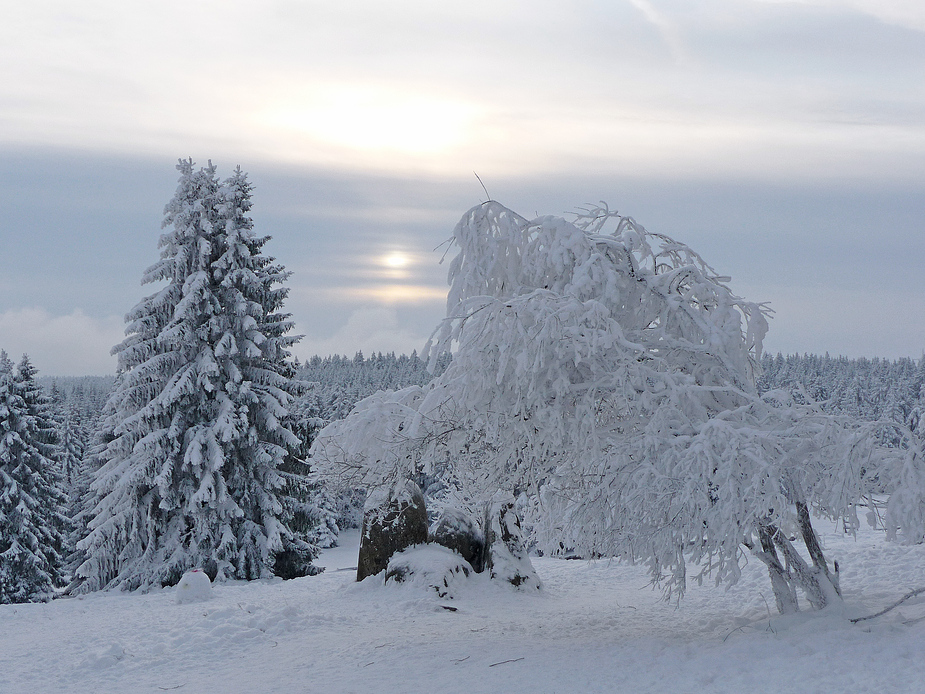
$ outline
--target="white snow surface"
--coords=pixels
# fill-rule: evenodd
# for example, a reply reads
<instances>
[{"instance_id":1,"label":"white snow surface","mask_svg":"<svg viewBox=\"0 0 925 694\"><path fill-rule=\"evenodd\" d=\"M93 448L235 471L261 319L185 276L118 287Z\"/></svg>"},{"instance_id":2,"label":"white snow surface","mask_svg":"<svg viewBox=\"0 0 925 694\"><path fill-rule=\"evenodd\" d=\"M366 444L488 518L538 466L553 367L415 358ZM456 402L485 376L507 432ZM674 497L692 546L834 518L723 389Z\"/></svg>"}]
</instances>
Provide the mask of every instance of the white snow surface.
<instances>
[{"instance_id":1,"label":"white snow surface","mask_svg":"<svg viewBox=\"0 0 925 694\"><path fill-rule=\"evenodd\" d=\"M324 552L317 563L328 568L322 575L300 579L217 583L209 603L175 604L176 587L145 594L111 592L33 604L0 606L0 693L13 694L32 692L258 692L745 692L920 692L925 681L925 597L916 598L879 618L853 625L847 619L876 612L925 582L925 545L906 546L885 542L882 533L865 529L855 540L819 523L827 554L841 563L845 607L776 617L766 569L755 560L746 566L742 580L730 589L693 585L679 604L666 602L649 586L645 569L615 562L532 558L545 590L525 594L476 574L448 601L416 585L384 585L380 576L355 583L358 533L341 537L342 546Z\"/></svg>"}]
</instances>

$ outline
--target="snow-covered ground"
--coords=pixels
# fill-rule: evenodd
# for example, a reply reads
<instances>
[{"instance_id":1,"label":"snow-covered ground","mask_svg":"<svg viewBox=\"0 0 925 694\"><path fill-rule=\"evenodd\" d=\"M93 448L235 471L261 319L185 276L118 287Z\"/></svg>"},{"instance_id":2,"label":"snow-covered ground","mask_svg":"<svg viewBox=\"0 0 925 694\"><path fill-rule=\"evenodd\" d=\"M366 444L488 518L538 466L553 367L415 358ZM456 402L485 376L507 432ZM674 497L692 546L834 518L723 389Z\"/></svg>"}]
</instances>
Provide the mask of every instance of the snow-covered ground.
<instances>
[{"instance_id":1,"label":"snow-covered ground","mask_svg":"<svg viewBox=\"0 0 925 694\"><path fill-rule=\"evenodd\" d=\"M482 575L468 579L457 599L444 601L413 586L382 586L377 577L355 584L357 535L352 534L318 560L327 572L311 578L216 585L210 601L176 604L175 588L147 594L99 594L41 604L0 606L0 692L11 694L58 692L362 692L801 692L922 692L925 680L925 598L916 598L880 618L854 625L847 618L873 613L925 582L925 545L907 547L884 542L881 533L864 530L855 541L820 523L829 555L841 562L845 609L783 618L775 616L766 570L753 560L738 585L727 591L710 585L692 586L679 605L663 601L649 586L644 570L610 561L589 562L534 558L534 564L545 584L540 594L523 594L488 583Z\"/></svg>"}]
</instances>

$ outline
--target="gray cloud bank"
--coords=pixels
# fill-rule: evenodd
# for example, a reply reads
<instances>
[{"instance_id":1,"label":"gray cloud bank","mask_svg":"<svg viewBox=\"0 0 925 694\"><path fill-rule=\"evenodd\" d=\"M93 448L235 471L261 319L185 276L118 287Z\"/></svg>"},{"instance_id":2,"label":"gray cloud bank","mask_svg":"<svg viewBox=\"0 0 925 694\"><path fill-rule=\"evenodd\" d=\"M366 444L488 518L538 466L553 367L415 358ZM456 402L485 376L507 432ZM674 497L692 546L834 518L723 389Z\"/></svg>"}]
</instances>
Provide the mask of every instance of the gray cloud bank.
<instances>
[{"instance_id":1,"label":"gray cloud bank","mask_svg":"<svg viewBox=\"0 0 925 694\"><path fill-rule=\"evenodd\" d=\"M560 214L601 198L646 226L689 243L732 280L733 290L776 309L767 349L891 357L921 355L925 340L921 270L925 182L925 4L898 0L633 0L557 2L550 0L474 0L464 3L285 0L134 3L40 0L5 7L0 44L0 348L32 354L41 371L53 374L107 373L116 368L108 350L117 339L122 315L150 289L138 286L142 271L156 259L161 211L175 188L176 157L213 158L225 175L240 163L256 185L254 216L259 230L274 237L266 249L293 271L289 306L305 338L297 354L419 349L443 313L444 270L435 251L464 211L485 197L472 172L476 169L494 198L523 214Z\"/></svg>"},{"instance_id":2,"label":"gray cloud bank","mask_svg":"<svg viewBox=\"0 0 925 694\"><path fill-rule=\"evenodd\" d=\"M722 273L732 276L732 288L749 299L768 302L776 312L766 344L767 350L890 357L920 356L925 342L925 294L921 290L921 260L925 255L925 188L860 183L775 185L759 181L698 181L609 176L604 175L483 178L491 196L524 215L566 213L587 202L603 200L648 227L689 243ZM438 249L464 211L485 198L481 186L471 173L454 178L368 175L242 162L256 187L254 215L257 230L274 238L265 248L292 271L289 307L305 340L296 352L301 355L420 349L444 312L446 267ZM27 350L45 374L111 373L116 368L108 350L118 341L122 315L153 288L140 286L141 271L155 261L163 207L176 186L175 160L131 159L46 151L3 151L0 160L0 240L0 345L15 355ZM410 263L399 271L386 268L380 259L399 251ZM237 161L218 162L220 173L229 173Z\"/></svg>"}]
</instances>

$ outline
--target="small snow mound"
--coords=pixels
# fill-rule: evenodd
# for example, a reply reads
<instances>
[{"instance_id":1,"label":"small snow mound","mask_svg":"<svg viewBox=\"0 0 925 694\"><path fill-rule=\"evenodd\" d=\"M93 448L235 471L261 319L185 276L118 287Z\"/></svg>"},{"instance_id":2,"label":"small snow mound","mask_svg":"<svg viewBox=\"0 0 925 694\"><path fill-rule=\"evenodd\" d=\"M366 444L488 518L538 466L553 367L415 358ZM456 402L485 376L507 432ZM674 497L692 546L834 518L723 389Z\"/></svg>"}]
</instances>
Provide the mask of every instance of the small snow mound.
<instances>
[{"instance_id":1,"label":"small snow mound","mask_svg":"<svg viewBox=\"0 0 925 694\"><path fill-rule=\"evenodd\" d=\"M442 546L434 544L421 544L407 549L393 556L386 571L385 582L403 583L435 591L439 598L453 598L464 580L474 572L470 564L458 554Z\"/></svg>"},{"instance_id":2,"label":"small snow mound","mask_svg":"<svg viewBox=\"0 0 925 694\"><path fill-rule=\"evenodd\" d=\"M193 602L199 602L209 600L213 597L211 582L206 573L200 569L194 569L185 573L181 578L177 585L175 599L177 604L183 604Z\"/></svg>"},{"instance_id":3,"label":"small snow mound","mask_svg":"<svg viewBox=\"0 0 925 694\"><path fill-rule=\"evenodd\" d=\"M99 652L84 659L83 664L91 669L102 670L114 666L125 658L128 654L122 645L114 641L110 646Z\"/></svg>"}]
</instances>

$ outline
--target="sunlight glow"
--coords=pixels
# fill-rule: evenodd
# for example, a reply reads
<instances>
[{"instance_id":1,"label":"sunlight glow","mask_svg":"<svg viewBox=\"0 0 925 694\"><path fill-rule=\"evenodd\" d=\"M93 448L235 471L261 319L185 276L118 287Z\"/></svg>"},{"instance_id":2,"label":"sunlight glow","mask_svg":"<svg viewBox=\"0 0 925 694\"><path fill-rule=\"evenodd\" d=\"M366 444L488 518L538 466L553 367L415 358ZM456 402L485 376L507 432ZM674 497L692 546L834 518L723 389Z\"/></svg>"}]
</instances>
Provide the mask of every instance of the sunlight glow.
<instances>
[{"instance_id":1,"label":"sunlight glow","mask_svg":"<svg viewBox=\"0 0 925 694\"><path fill-rule=\"evenodd\" d=\"M300 98L272 107L263 117L268 125L288 130L321 143L367 151L385 150L420 155L436 154L460 145L465 141L475 110L472 105L386 89L356 87L318 88Z\"/></svg>"},{"instance_id":2,"label":"sunlight glow","mask_svg":"<svg viewBox=\"0 0 925 694\"><path fill-rule=\"evenodd\" d=\"M420 305L436 302L442 302L446 300L447 290L443 287L418 284L385 284L377 286L359 287L355 286L331 288L321 295L325 295L329 292L332 300L370 301L385 304L392 304Z\"/></svg>"},{"instance_id":3,"label":"sunlight glow","mask_svg":"<svg viewBox=\"0 0 925 694\"><path fill-rule=\"evenodd\" d=\"M396 251L382 257L382 263L388 267L397 269L405 267L410 261L409 257L406 254Z\"/></svg>"}]
</instances>

